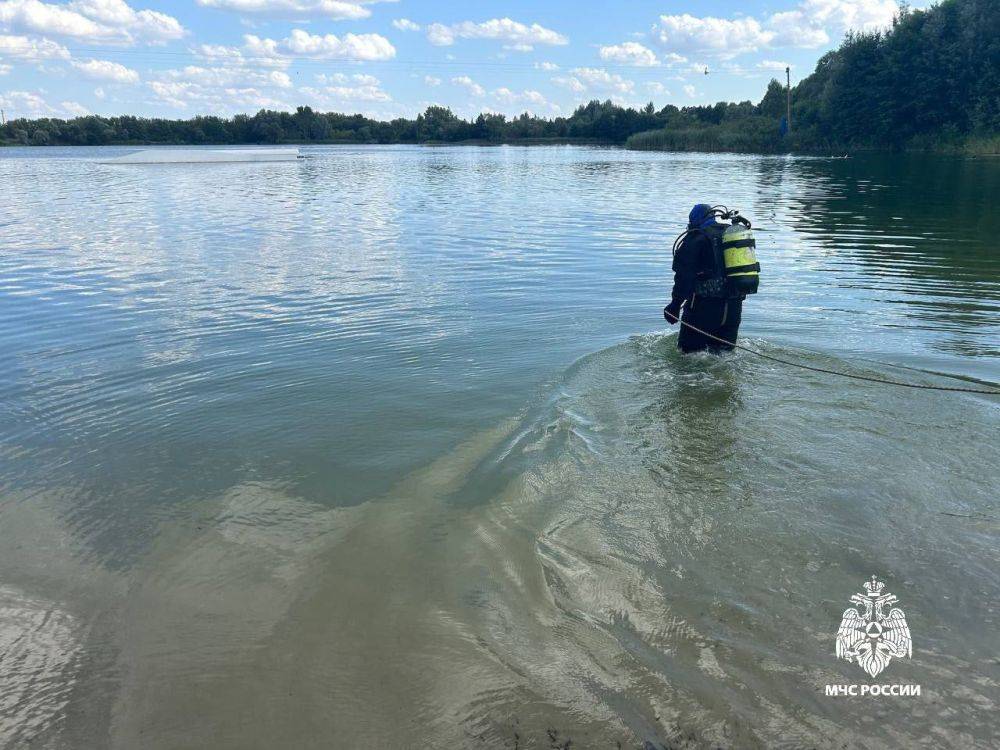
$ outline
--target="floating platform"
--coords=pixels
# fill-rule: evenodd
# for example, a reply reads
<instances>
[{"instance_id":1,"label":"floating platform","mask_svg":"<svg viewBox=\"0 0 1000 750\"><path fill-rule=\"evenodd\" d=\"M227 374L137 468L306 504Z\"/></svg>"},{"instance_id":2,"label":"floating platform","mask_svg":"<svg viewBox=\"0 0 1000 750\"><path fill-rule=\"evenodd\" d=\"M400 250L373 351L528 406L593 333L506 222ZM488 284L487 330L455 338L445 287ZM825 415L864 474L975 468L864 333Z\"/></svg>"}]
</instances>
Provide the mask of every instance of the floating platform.
<instances>
[{"instance_id":1,"label":"floating platform","mask_svg":"<svg viewBox=\"0 0 1000 750\"><path fill-rule=\"evenodd\" d=\"M272 162L294 161L301 158L298 148L247 149L149 149L102 161L105 164L176 164L199 163Z\"/></svg>"}]
</instances>

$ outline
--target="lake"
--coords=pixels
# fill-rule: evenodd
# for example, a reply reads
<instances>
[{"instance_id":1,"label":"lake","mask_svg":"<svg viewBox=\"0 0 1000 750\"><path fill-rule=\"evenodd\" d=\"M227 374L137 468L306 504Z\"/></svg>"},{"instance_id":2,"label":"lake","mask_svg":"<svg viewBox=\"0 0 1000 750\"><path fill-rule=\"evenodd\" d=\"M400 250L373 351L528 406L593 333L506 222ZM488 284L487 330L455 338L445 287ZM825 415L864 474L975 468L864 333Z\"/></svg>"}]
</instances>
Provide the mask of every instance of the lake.
<instances>
[{"instance_id":1,"label":"lake","mask_svg":"<svg viewBox=\"0 0 1000 750\"><path fill-rule=\"evenodd\" d=\"M1000 379L999 160L890 155L825 158L653 153L582 147L343 147L305 147L299 163L101 165L130 149L6 148L0 157L0 563L0 746L57 748L488 747L993 747L1000 730L998 648L1000 399L994 396L901 388L798 369L748 353L681 356L660 311L670 295L670 247L694 202L723 203L753 219L763 271L760 293L745 302L741 343L759 352L813 367L934 386L995 388ZM895 657L876 680L834 653L843 611L874 574L896 598L912 633L912 656ZM829 697L827 684L921 685L921 696Z\"/></svg>"}]
</instances>

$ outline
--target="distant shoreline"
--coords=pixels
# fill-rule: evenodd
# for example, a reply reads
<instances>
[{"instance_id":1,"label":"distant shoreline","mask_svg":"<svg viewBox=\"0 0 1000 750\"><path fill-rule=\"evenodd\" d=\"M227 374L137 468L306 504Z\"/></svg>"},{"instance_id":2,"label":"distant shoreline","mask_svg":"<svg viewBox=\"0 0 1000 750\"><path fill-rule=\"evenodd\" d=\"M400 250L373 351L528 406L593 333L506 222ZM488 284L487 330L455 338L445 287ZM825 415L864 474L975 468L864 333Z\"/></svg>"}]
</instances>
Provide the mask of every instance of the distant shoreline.
<instances>
[{"instance_id":1,"label":"distant shoreline","mask_svg":"<svg viewBox=\"0 0 1000 750\"><path fill-rule=\"evenodd\" d=\"M607 140L588 138L531 138L502 140L472 139L457 141L428 140L424 141L397 141L391 142L342 140L322 140L236 143L219 141L214 142L191 143L180 141L171 142L155 141L125 141L96 144L40 144L0 142L0 148L24 148L29 147L50 148L136 147L170 147L179 146L191 148L214 147L256 147L265 148L321 146L353 146L398 145L443 147L448 146L493 146L516 145L590 145L625 148L624 143Z\"/></svg>"},{"instance_id":2,"label":"distant shoreline","mask_svg":"<svg viewBox=\"0 0 1000 750\"><path fill-rule=\"evenodd\" d=\"M417 146L439 148L469 147L536 146L594 146L618 150L670 153L691 153L765 155L835 156L867 154L926 154L960 156L1000 156L1000 138L973 140L927 148L866 148L837 146L821 149L794 149L780 150L720 148L706 148L704 144L666 148L637 148L625 143L591 138L531 138L499 140L474 139L459 141L382 142L374 141L363 142L348 140L260 142L244 143L209 142L203 143L131 141L96 144L23 144L0 142L0 150L11 148L151 148L162 147L209 148L228 148L251 147L259 148L329 146Z\"/></svg>"}]
</instances>

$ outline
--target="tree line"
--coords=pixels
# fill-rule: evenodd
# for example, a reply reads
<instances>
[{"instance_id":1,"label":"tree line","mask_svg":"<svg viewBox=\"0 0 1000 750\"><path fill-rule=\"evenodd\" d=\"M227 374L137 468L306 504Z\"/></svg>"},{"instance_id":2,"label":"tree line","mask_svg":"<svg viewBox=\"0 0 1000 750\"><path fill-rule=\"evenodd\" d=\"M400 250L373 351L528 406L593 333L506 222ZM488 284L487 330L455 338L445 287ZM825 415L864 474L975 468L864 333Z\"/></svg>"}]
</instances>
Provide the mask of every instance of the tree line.
<instances>
[{"instance_id":1,"label":"tree line","mask_svg":"<svg viewBox=\"0 0 1000 750\"><path fill-rule=\"evenodd\" d=\"M696 120L695 108L678 109L670 106L657 113L651 103L640 111L606 102L594 101L577 109L571 117L547 119L527 114L511 118L498 114L481 114L473 121L463 120L446 107L432 106L414 119L374 120L359 114L322 113L304 105L293 112L262 110L253 115L237 115L231 118L200 116L185 120L146 118L127 115L111 117L89 116L65 120L49 118L12 120L0 129L0 138L11 145L208 144L354 143L452 143L473 141L494 142L545 140L588 140L622 144L630 134L665 125L667 112Z\"/></svg>"},{"instance_id":2,"label":"tree line","mask_svg":"<svg viewBox=\"0 0 1000 750\"><path fill-rule=\"evenodd\" d=\"M966 138L995 139L1000 135L1000 0L946 0L924 12L903 6L890 31L849 34L839 48L822 56L814 72L793 89L793 120L804 143L826 142L857 147L913 146L918 147L959 142Z\"/></svg>"},{"instance_id":3,"label":"tree line","mask_svg":"<svg viewBox=\"0 0 1000 750\"><path fill-rule=\"evenodd\" d=\"M849 33L838 48L820 58L813 72L792 89L791 131L785 137L775 126L787 112L786 88L773 79L760 103L747 113L726 109L716 123L694 128L668 127L630 137L629 146L641 149L755 150L760 151L911 148L916 149L967 149L1000 152L1000 0L947 0L923 12L902 6L890 30Z\"/></svg>"},{"instance_id":4,"label":"tree line","mask_svg":"<svg viewBox=\"0 0 1000 750\"><path fill-rule=\"evenodd\" d=\"M595 100L577 108L569 117L542 118L525 113L516 117L485 113L470 121L458 117L448 108L433 106L413 119L373 120L359 114L322 113L300 106L294 113L266 110L230 118L203 116L180 120L129 116L19 119L0 127L0 143L8 145L274 144L289 143L494 143L584 141L623 144L638 149L755 151L830 150L861 148L946 148L975 142L996 150L1000 145L1000 0L947 0L925 11L902 8L889 31L849 33L839 47L820 58L814 72L792 89L791 131L780 126L786 112L786 88L772 79L761 101L678 107L671 105L658 109L651 103L640 109Z\"/></svg>"}]
</instances>

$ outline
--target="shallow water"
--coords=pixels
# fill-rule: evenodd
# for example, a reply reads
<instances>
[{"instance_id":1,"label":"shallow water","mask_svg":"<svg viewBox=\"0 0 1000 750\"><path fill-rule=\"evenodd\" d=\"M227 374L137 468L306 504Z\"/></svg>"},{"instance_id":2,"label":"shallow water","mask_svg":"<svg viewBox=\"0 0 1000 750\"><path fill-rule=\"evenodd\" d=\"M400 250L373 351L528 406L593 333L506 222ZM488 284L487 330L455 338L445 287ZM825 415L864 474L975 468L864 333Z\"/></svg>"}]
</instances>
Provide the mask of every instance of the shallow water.
<instances>
[{"instance_id":1,"label":"shallow water","mask_svg":"<svg viewBox=\"0 0 1000 750\"><path fill-rule=\"evenodd\" d=\"M597 148L312 148L300 163L152 166L101 165L123 149L6 149L0 155L0 238L0 745L47 747L562 747L913 747L991 747L998 737L998 398L884 387L796 370L749 355L680 357L659 314L668 292L669 246L693 201L723 201L754 218L765 273L761 293L745 305L743 341L768 354L862 375L960 387L1000 382L1000 223L989 200L1000 191L1000 162L893 157L828 159L649 154ZM826 698L826 683L870 683L859 668L834 657L834 637L848 599L874 573L898 596L913 635L913 658L893 660L878 682L922 685L920 698Z\"/></svg>"}]
</instances>

